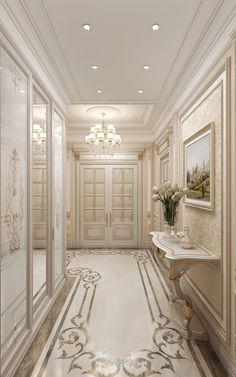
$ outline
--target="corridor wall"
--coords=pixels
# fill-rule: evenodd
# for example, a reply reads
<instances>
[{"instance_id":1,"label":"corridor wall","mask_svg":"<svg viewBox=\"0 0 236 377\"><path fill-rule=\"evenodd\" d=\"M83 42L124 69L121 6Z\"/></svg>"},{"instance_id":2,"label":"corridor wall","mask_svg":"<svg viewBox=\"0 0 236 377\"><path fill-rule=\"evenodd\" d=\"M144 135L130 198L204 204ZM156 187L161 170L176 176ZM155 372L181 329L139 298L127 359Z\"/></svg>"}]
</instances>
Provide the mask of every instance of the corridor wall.
<instances>
[{"instance_id":1,"label":"corridor wall","mask_svg":"<svg viewBox=\"0 0 236 377\"><path fill-rule=\"evenodd\" d=\"M186 91L192 93L183 102L166 126L166 130L155 142L157 152L166 135L170 132L172 140L168 147L171 151L172 157L169 161L172 173L167 177L171 182L186 186L186 147L189 141L196 140L206 127L211 130L211 147L210 158L212 162L211 179L212 190L211 197L211 206L194 201L182 202L179 210L178 229L182 231L184 226L189 226L191 235L196 242L220 257L220 263L213 265L201 265L193 267L186 275L183 286L186 293L191 296L195 305L195 309L208 331L210 340L230 376L234 376L236 371L235 302L235 181L236 177L235 168L235 147L236 143L235 134L235 93L236 45L233 38L226 51L222 51L221 56L211 69L207 71L199 85L190 91L191 81ZM160 153L155 153L154 157L155 177L154 181L157 186L163 182ZM157 215L157 229L161 228L159 212L156 205L153 212ZM199 148L196 155L202 155Z\"/></svg>"},{"instance_id":2,"label":"corridor wall","mask_svg":"<svg viewBox=\"0 0 236 377\"><path fill-rule=\"evenodd\" d=\"M1 227L0 234L1 258L1 376L12 376L63 286L65 257L63 179L64 163L65 123L63 111L54 101L58 98L55 90L55 97L52 90L44 85L47 80L46 75L41 75L32 68L32 61L27 50L21 52L20 35L15 33L16 40L10 40L7 28L3 27L4 10L0 8L0 22L1 26L0 37L0 122L1 166L0 170L1 190L0 194L1 206ZM47 167L47 177L45 187L47 198L45 204L47 209L46 222L46 280L45 295L35 308L33 298L34 271L33 266L33 208L32 204L33 196L33 166L32 162L33 152L32 118L33 108L33 86L39 88L49 98L48 107L48 119L46 131ZM12 24L9 19L8 25L10 29Z\"/></svg>"}]
</instances>

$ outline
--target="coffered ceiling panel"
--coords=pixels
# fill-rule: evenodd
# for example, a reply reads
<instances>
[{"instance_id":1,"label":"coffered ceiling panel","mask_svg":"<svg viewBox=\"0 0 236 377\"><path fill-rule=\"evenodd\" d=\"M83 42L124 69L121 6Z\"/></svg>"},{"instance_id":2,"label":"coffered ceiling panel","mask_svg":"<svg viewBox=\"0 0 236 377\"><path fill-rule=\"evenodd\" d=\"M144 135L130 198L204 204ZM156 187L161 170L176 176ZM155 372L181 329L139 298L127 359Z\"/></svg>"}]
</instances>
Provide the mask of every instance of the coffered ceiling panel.
<instances>
[{"instance_id":1,"label":"coffered ceiling panel","mask_svg":"<svg viewBox=\"0 0 236 377\"><path fill-rule=\"evenodd\" d=\"M79 1L71 0L44 0L43 3L62 50L70 68L78 90L78 100L83 101L112 101L120 102L145 100L150 101L156 101L167 78L171 68L181 48L183 42L192 24L201 0L147 0L118 0L83 0ZM91 29L88 33L81 28L85 23L91 24ZM158 31L152 32L151 25L157 23L161 26ZM150 70L144 70L143 65L150 65ZM95 71L91 69L92 64L99 68ZM143 95L138 93L139 89L143 90ZM99 89L103 90L101 94L96 93Z\"/></svg>"},{"instance_id":2,"label":"coffered ceiling panel","mask_svg":"<svg viewBox=\"0 0 236 377\"><path fill-rule=\"evenodd\" d=\"M20 0L24 5L27 14L60 77L71 99L71 105L68 110L68 117L69 123L73 123L73 127L78 127L95 120L95 116L87 112L88 107L96 105L113 105L121 109L120 113L113 117L113 121L130 127L131 124L143 125L144 130L151 130L154 126L172 91L181 78L182 74L193 58L224 0L43 0ZM152 24L160 24L158 32L152 30ZM89 32L83 29L84 23L92 26ZM149 65L151 69L144 70L145 65ZM96 70L92 69L93 64L97 66Z\"/></svg>"},{"instance_id":3,"label":"coffered ceiling panel","mask_svg":"<svg viewBox=\"0 0 236 377\"><path fill-rule=\"evenodd\" d=\"M101 114L105 112L105 119L109 121L115 120L119 122L145 122L145 117L147 117L149 111L151 111L152 105L130 105L132 104L126 105L122 104L122 105L105 105L98 104L100 105L70 105L68 108L68 117L71 122L75 122L79 120L82 122L95 122L101 119Z\"/></svg>"}]
</instances>

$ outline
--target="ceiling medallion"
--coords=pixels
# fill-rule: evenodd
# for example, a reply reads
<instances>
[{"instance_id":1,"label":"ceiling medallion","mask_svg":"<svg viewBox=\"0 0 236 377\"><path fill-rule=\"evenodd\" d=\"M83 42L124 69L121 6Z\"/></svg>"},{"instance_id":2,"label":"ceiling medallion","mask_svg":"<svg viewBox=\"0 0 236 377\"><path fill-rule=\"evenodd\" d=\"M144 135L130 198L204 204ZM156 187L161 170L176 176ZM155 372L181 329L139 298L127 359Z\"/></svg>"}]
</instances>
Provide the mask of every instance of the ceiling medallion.
<instances>
[{"instance_id":1,"label":"ceiling medallion","mask_svg":"<svg viewBox=\"0 0 236 377\"><path fill-rule=\"evenodd\" d=\"M87 108L86 112L90 115L95 119L96 119L101 116L101 113L106 113L106 118L107 120L116 119L120 116L121 112L121 110L117 107L109 105L96 105L88 108Z\"/></svg>"},{"instance_id":2,"label":"ceiling medallion","mask_svg":"<svg viewBox=\"0 0 236 377\"><path fill-rule=\"evenodd\" d=\"M121 136L117 134L114 125L110 124L105 125L105 120L106 112L101 112L102 119L102 123L97 124L90 128L90 132L85 139L86 143L94 154L99 158L111 158L116 150L120 147L121 141Z\"/></svg>"}]
</instances>

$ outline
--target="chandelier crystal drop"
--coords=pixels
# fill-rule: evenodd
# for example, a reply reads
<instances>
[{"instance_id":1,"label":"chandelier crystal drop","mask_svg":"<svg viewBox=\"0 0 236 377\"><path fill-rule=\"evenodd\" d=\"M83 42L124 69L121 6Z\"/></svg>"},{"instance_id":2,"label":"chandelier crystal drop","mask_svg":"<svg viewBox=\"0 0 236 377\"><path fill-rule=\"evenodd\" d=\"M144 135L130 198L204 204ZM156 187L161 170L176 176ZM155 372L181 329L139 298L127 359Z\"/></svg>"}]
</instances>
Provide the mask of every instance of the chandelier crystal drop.
<instances>
[{"instance_id":1,"label":"chandelier crystal drop","mask_svg":"<svg viewBox=\"0 0 236 377\"><path fill-rule=\"evenodd\" d=\"M93 153L95 153L97 157L112 157L115 151L120 147L121 141L121 136L117 134L114 125L110 124L105 125L105 120L104 120L106 113L101 113L103 119L101 124L97 124L90 128L90 132L85 139L86 143L89 147Z\"/></svg>"}]
</instances>

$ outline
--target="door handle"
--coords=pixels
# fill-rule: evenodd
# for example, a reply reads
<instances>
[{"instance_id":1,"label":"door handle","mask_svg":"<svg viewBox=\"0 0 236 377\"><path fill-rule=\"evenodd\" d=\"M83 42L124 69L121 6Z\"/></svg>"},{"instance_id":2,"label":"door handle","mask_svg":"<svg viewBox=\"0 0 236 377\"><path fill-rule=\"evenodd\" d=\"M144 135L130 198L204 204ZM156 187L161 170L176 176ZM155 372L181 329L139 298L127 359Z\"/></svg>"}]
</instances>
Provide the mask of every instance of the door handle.
<instances>
[{"instance_id":1,"label":"door handle","mask_svg":"<svg viewBox=\"0 0 236 377\"><path fill-rule=\"evenodd\" d=\"M112 224L112 214L110 212L110 228Z\"/></svg>"},{"instance_id":2,"label":"door handle","mask_svg":"<svg viewBox=\"0 0 236 377\"><path fill-rule=\"evenodd\" d=\"M106 212L106 228L108 225L108 214Z\"/></svg>"}]
</instances>

